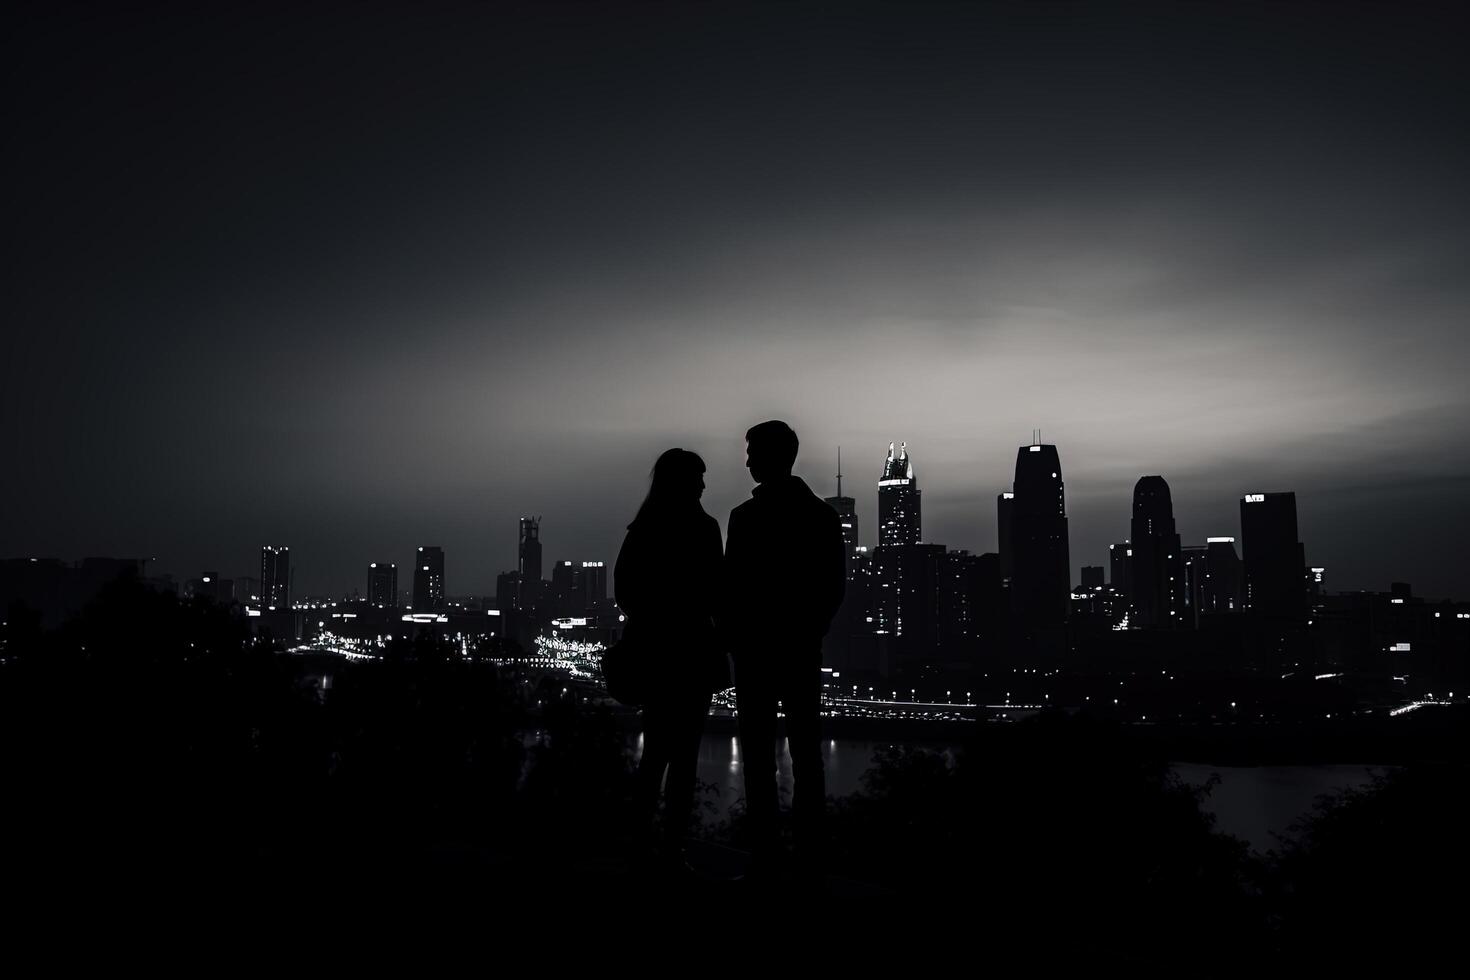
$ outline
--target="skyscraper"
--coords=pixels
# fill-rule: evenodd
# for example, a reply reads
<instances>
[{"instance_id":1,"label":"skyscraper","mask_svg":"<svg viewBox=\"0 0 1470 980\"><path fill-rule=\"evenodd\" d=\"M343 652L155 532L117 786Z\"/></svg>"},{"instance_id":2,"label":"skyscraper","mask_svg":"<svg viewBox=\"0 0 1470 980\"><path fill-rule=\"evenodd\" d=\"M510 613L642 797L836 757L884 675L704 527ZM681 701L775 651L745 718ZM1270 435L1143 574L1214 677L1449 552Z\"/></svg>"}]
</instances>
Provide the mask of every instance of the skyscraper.
<instances>
[{"instance_id":1,"label":"skyscraper","mask_svg":"<svg viewBox=\"0 0 1470 980\"><path fill-rule=\"evenodd\" d=\"M975 595L973 618L977 637L984 638L996 635L1000 632L1009 608L1007 591L1001 572L1001 561L998 553L983 553L977 557L974 568Z\"/></svg>"},{"instance_id":2,"label":"skyscraper","mask_svg":"<svg viewBox=\"0 0 1470 980\"><path fill-rule=\"evenodd\" d=\"M1038 625L1057 625L1067 618L1071 591L1068 531L1064 488L1058 454L1055 445L1033 444L1019 447L1015 471L1010 541L1013 552L1011 589L1013 609L1023 621Z\"/></svg>"},{"instance_id":3,"label":"skyscraper","mask_svg":"<svg viewBox=\"0 0 1470 980\"><path fill-rule=\"evenodd\" d=\"M1134 489L1131 529L1132 550L1130 604L1130 621L1136 627L1168 628L1185 625L1185 591L1183 551L1173 515L1170 488L1162 476L1152 475L1139 478Z\"/></svg>"},{"instance_id":4,"label":"skyscraper","mask_svg":"<svg viewBox=\"0 0 1470 980\"><path fill-rule=\"evenodd\" d=\"M1200 605L1200 612L1205 613L1217 612L1221 613L1237 611L1243 608L1244 584L1243 566L1235 547L1234 537L1208 537L1206 545L1208 560L1206 585Z\"/></svg>"},{"instance_id":5,"label":"skyscraper","mask_svg":"<svg viewBox=\"0 0 1470 980\"><path fill-rule=\"evenodd\" d=\"M415 612L434 612L442 610L445 605L445 587L444 554L442 548L438 546L419 547L414 571L412 607Z\"/></svg>"},{"instance_id":6,"label":"skyscraper","mask_svg":"<svg viewBox=\"0 0 1470 980\"><path fill-rule=\"evenodd\" d=\"M1131 568L1132 550L1131 541L1120 542L1110 545L1109 549L1111 586L1126 599L1131 592L1132 584Z\"/></svg>"},{"instance_id":7,"label":"skyscraper","mask_svg":"<svg viewBox=\"0 0 1470 980\"><path fill-rule=\"evenodd\" d=\"M882 545L873 551L873 587L874 632L887 637L898 659L910 662L933 655L938 639L941 579L947 550L940 544Z\"/></svg>"},{"instance_id":8,"label":"skyscraper","mask_svg":"<svg viewBox=\"0 0 1470 980\"><path fill-rule=\"evenodd\" d=\"M282 611L290 608L290 556L288 547L266 546L261 549L261 572L260 576L261 604L266 610Z\"/></svg>"},{"instance_id":9,"label":"skyscraper","mask_svg":"<svg viewBox=\"0 0 1470 980\"><path fill-rule=\"evenodd\" d=\"M503 612L519 609L520 593L520 581L518 572L513 570L498 574L496 582L496 607Z\"/></svg>"},{"instance_id":10,"label":"skyscraper","mask_svg":"<svg viewBox=\"0 0 1470 980\"><path fill-rule=\"evenodd\" d=\"M844 542L846 585L842 602L823 640L823 664L839 671L850 671L855 661L854 654L855 635L866 632L863 621L867 615L866 558L860 547L859 525L854 498L842 494L840 447L838 451L837 494L823 499L837 513Z\"/></svg>"},{"instance_id":11,"label":"skyscraper","mask_svg":"<svg viewBox=\"0 0 1470 980\"><path fill-rule=\"evenodd\" d=\"M1241 563L1234 546L1235 537L1220 536L1207 538L1206 546L1185 547L1186 602L1188 607L1187 613L1197 627L1202 616L1235 612L1243 608L1242 591L1243 587Z\"/></svg>"},{"instance_id":12,"label":"skyscraper","mask_svg":"<svg viewBox=\"0 0 1470 980\"><path fill-rule=\"evenodd\" d=\"M397 591L397 576L396 563L372 562L369 568L367 600L372 607L388 610L396 609L398 600Z\"/></svg>"},{"instance_id":13,"label":"skyscraper","mask_svg":"<svg viewBox=\"0 0 1470 980\"><path fill-rule=\"evenodd\" d=\"M942 545L921 545L922 530L919 492L905 442L896 450L891 442L878 488L879 542L872 552L871 604L872 634L881 640L883 672L917 666L935 657L939 625L939 587L945 549Z\"/></svg>"},{"instance_id":14,"label":"skyscraper","mask_svg":"<svg viewBox=\"0 0 1470 980\"><path fill-rule=\"evenodd\" d=\"M921 540L921 521L920 492L915 479L912 463L906 451L906 443L901 443L895 456L894 444L890 443L879 487L879 547L918 544Z\"/></svg>"},{"instance_id":15,"label":"skyscraper","mask_svg":"<svg viewBox=\"0 0 1470 980\"><path fill-rule=\"evenodd\" d=\"M561 560L553 564L550 590L552 614L557 617L578 617L588 615L606 600L606 564L601 561L581 561ZM718 569L714 569L712 574L718 574Z\"/></svg>"},{"instance_id":16,"label":"skyscraper","mask_svg":"<svg viewBox=\"0 0 1470 980\"><path fill-rule=\"evenodd\" d=\"M516 608L533 608L540 598L542 575L542 548L539 538L539 517L521 517L519 523L518 552L519 594Z\"/></svg>"},{"instance_id":17,"label":"skyscraper","mask_svg":"<svg viewBox=\"0 0 1470 980\"><path fill-rule=\"evenodd\" d=\"M239 576L234 579L234 589L233 598L242 605L257 607L261 602L262 593L259 579L248 576Z\"/></svg>"},{"instance_id":18,"label":"skyscraper","mask_svg":"<svg viewBox=\"0 0 1470 980\"><path fill-rule=\"evenodd\" d=\"M589 612L594 611L605 603L607 596L607 569L605 561L582 561L580 585L583 596L583 608Z\"/></svg>"},{"instance_id":19,"label":"skyscraper","mask_svg":"<svg viewBox=\"0 0 1470 980\"><path fill-rule=\"evenodd\" d=\"M855 507L855 498L842 495L840 453L840 447L838 453L837 496L824 498L825 502L837 512L842 532L847 563L849 583L852 577L851 569L854 557L860 544L858 520Z\"/></svg>"},{"instance_id":20,"label":"skyscraper","mask_svg":"<svg viewBox=\"0 0 1470 980\"><path fill-rule=\"evenodd\" d=\"M553 562L551 581L552 615L558 617L580 615L579 611L582 607L582 598L579 592L577 578L578 566L571 559Z\"/></svg>"},{"instance_id":21,"label":"skyscraper","mask_svg":"<svg viewBox=\"0 0 1470 980\"><path fill-rule=\"evenodd\" d=\"M939 623L937 633L941 661L951 663L963 661L974 650L980 635L980 605L985 564L981 557L964 550L948 551L940 560L938 608Z\"/></svg>"},{"instance_id":22,"label":"skyscraper","mask_svg":"<svg viewBox=\"0 0 1470 980\"><path fill-rule=\"evenodd\" d=\"M1011 536L1015 493L1011 491L1005 491L997 495L997 519L999 567L1003 583L1008 583L1013 573L1013 549Z\"/></svg>"},{"instance_id":23,"label":"skyscraper","mask_svg":"<svg viewBox=\"0 0 1470 980\"><path fill-rule=\"evenodd\" d=\"M1303 546L1298 539L1296 505L1294 492L1265 493L1257 492L1243 495L1241 505L1242 546L1247 608L1265 618L1289 621L1304 619L1307 608L1306 566Z\"/></svg>"}]
</instances>

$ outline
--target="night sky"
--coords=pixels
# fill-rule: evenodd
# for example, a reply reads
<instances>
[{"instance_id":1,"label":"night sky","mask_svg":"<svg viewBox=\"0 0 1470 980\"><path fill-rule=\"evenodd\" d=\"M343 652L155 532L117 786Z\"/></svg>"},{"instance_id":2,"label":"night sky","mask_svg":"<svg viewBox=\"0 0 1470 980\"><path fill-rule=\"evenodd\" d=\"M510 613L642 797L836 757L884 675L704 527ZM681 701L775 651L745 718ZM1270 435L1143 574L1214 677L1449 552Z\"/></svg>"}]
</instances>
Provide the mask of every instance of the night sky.
<instances>
[{"instance_id":1,"label":"night sky","mask_svg":"<svg viewBox=\"0 0 1470 980\"><path fill-rule=\"evenodd\" d=\"M1327 566L1330 590L1412 583L1419 594L1470 598L1470 384L1470 118L1464 33L1443 8L1400 4L933 5L451 5L84 7L48 2L10 20L5 36L5 319L0 398L10 462L0 483L0 556L154 556L174 574L257 574L260 544L290 545L300 593L363 589L369 560L407 562L417 544L444 545L449 593L486 592L515 561L516 517L540 513L547 559L612 559L660 450L679 444L708 461L706 508L721 520L749 491L741 435L763 418L786 418L803 439L797 470L822 494L833 493L838 444L867 545L875 540L876 484L889 440L908 440L923 498L925 539L975 551L995 550L995 500L1034 427L1059 448L1067 487L1074 575L1127 535L1132 483L1155 472L1169 480L1184 542L1238 533L1241 492L1295 489L1309 563Z\"/></svg>"}]
</instances>

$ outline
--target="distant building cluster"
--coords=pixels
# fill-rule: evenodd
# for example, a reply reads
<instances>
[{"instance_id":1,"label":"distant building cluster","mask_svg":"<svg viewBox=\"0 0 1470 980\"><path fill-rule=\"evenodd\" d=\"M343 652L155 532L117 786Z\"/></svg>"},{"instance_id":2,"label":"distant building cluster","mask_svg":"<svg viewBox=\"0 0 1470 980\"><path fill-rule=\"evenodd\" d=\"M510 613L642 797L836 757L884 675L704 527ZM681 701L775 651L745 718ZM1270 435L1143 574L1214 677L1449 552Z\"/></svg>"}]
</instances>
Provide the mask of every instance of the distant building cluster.
<instances>
[{"instance_id":1,"label":"distant building cluster","mask_svg":"<svg viewBox=\"0 0 1470 980\"><path fill-rule=\"evenodd\" d=\"M209 587L213 575L187 583L184 593L241 603L259 631L291 644L325 640L352 650L360 643L380 644L402 635L426 631L451 638L508 640L528 651L556 635L571 643L594 643L612 638L620 618L608 594L608 563L601 560L560 560L552 564L550 579L544 578L539 516L520 519L516 568L498 575L494 596L453 595L448 591L445 548L435 544L416 548L407 589L401 592L396 562L376 561L368 563L366 589L341 598L293 594L289 547L265 546L260 551L260 580L249 579L246 592L224 586Z\"/></svg>"},{"instance_id":2,"label":"distant building cluster","mask_svg":"<svg viewBox=\"0 0 1470 980\"><path fill-rule=\"evenodd\" d=\"M1185 545L1175 524L1170 486L1161 475L1143 475L1134 487L1130 536L1110 546L1107 564L1082 566L1078 584L1071 577L1065 485L1058 449L1037 436L1017 450L1013 485L996 496L998 552L975 555L923 540L921 493L913 459L905 443L890 444L877 485L878 542L870 548L860 542L857 503L841 491L826 500L840 516L848 555L848 594L825 644L824 662L852 687L932 682L973 676L983 665L1016 659L1083 662L1088 657L1115 659L1165 643L1185 657L1199 651L1219 652L1239 665L1352 664L1356 670L1407 671L1411 658L1383 659L1424 649L1437 659L1470 656L1469 615L1451 623L1462 607L1447 603L1437 610L1412 606L1406 585L1398 598L1367 593L1326 594L1324 568L1308 565L1297 527L1296 498L1292 492L1248 492L1240 497L1240 535L1208 536L1201 545ZM1393 618L1375 612L1385 602Z\"/></svg>"}]
</instances>

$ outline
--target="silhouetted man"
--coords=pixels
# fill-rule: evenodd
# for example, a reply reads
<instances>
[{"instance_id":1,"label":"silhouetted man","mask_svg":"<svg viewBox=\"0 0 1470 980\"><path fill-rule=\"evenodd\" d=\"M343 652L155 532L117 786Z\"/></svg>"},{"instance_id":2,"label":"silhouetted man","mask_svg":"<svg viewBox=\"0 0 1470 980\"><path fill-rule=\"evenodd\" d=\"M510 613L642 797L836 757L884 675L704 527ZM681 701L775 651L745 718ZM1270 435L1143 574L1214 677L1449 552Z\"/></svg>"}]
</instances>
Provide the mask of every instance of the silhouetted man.
<instances>
[{"instance_id":1,"label":"silhouetted man","mask_svg":"<svg viewBox=\"0 0 1470 980\"><path fill-rule=\"evenodd\" d=\"M819 870L825 785L820 747L821 642L843 598L845 583L844 545L837 514L791 472L799 448L796 434L784 421L767 421L746 432L748 470L757 484L751 497L730 514L725 558L728 602L725 625L733 650L746 802L754 836L752 871L759 876L770 872L779 852L776 738L778 700L784 713L794 780L792 807L797 859L808 872Z\"/></svg>"}]
</instances>

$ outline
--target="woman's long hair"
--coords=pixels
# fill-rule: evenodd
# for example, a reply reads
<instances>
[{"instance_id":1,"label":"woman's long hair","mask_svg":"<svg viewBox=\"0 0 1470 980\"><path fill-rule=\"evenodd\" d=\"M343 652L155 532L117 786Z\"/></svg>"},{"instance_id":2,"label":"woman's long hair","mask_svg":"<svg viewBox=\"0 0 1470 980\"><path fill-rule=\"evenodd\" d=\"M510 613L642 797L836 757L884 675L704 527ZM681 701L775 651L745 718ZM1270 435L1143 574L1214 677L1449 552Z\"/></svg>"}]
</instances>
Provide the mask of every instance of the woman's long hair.
<instances>
[{"instance_id":1,"label":"woman's long hair","mask_svg":"<svg viewBox=\"0 0 1470 980\"><path fill-rule=\"evenodd\" d=\"M652 471L650 490L630 526L668 520L701 510L699 503L702 477L706 470L704 462L698 454L678 447L666 451L659 457Z\"/></svg>"}]
</instances>

